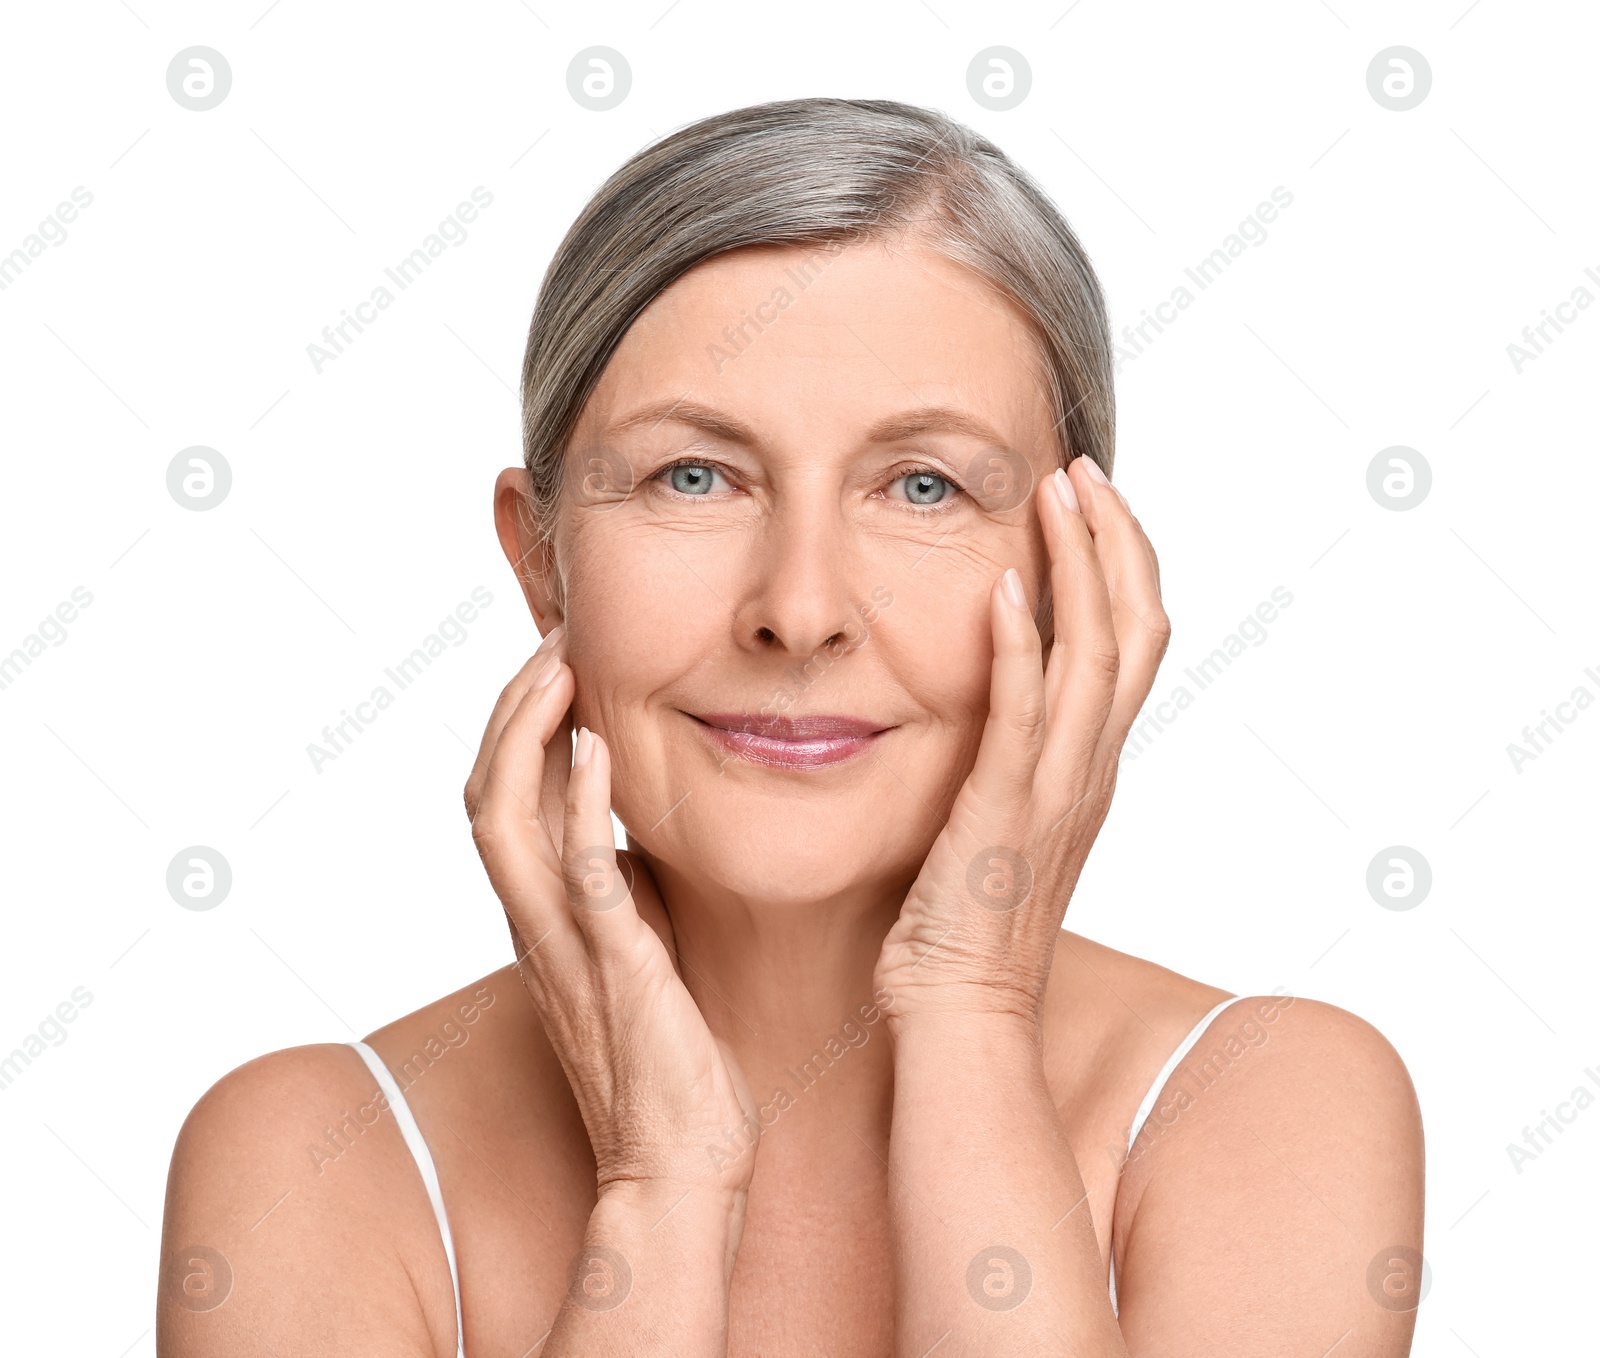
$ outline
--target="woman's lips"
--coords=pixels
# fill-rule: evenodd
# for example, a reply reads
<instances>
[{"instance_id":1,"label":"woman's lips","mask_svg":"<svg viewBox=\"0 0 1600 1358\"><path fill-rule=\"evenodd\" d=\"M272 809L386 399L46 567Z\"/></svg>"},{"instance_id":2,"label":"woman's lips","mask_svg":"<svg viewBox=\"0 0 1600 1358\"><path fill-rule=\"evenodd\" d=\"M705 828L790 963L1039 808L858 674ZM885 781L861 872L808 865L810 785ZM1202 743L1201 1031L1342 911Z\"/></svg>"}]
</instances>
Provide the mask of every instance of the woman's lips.
<instances>
[{"instance_id":1,"label":"woman's lips","mask_svg":"<svg viewBox=\"0 0 1600 1358\"><path fill-rule=\"evenodd\" d=\"M865 750L888 728L868 720L839 716L784 717L757 714L707 713L693 717L715 745L733 755L757 763L800 768L829 766L853 757Z\"/></svg>"}]
</instances>

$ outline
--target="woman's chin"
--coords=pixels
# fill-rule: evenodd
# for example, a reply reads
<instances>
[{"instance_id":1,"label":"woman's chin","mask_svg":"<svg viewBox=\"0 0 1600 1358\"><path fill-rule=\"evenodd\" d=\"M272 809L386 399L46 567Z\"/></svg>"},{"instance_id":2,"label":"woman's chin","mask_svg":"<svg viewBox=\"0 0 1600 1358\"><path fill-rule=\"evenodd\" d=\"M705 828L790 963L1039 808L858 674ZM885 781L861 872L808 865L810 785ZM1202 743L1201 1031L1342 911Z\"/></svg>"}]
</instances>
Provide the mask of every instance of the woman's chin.
<instances>
[{"instance_id":1,"label":"woman's chin","mask_svg":"<svg viewBox=\"0 0 1600 1358\"><path fill-rule=\"evenodd\" d=\"M710 894L724 894L758 904L765 910L811 909L820 901L862 894L882 896L898 880L910 880L893 869L901 859L912 876L919 846L906 845L901 852L888 853L881 832L865 836L859 817L851 825L798 827L793 819L773 821L762 818L737 818L722 823L739 826L736 836L706 826L704 834L691 830L680 842L675 835L663 841L659 828L650 850L669 875L680 878L690 891L697 882ZM818 852L825 845L835 845L833 852Z\"/></svg>"}]
</instances>

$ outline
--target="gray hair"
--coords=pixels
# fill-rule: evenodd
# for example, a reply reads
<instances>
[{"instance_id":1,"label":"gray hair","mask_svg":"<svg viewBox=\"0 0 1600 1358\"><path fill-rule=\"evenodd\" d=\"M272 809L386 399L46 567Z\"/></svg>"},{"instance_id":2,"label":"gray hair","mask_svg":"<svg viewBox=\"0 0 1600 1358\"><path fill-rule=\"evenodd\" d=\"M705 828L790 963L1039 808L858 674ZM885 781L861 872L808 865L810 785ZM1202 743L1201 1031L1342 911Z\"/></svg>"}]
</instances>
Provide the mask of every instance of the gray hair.
<instances>
[{"instance_id":1,"label":"gray hair","mask_svg":"<svg viewBox=\"0 0 1600 1358\"><path fill-rule=\"evenodd\" d=\"M1064 460L1087 454L1109 475L1114 455L1113 347L1103 295L1089 261L1068 223L1040 187L991 142L936 111L891 101L809 98L746 107L698 121L643 149L608 178L572 225L548 267L533 315L522 371L524 455L532 503L546 541L562 490L568 442L605 366L633 322L667 287L695 266L726 251L748 246L855 241L913 228L936 249L990 281L1031 320L1045 363Z\"/></svg>"}]
</instances>

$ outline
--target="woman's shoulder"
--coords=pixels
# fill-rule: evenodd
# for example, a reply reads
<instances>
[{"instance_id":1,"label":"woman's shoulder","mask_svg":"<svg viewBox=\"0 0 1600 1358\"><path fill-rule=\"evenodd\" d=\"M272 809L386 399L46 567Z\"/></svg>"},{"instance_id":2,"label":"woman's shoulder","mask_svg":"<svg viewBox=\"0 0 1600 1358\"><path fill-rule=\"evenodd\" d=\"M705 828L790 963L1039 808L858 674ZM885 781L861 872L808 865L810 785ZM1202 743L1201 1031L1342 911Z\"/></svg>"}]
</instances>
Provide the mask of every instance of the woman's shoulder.
<instances>
[{"instance_id":1,"label":"woman's shoulder","mask_svg":"<svg viewBox=\"0 0 1600 1358\"><path fill-rule=\"evenodd\" d=\"M163 1242L162 1351L183 1352L183 1335L200 1315L213 1332L230 1324L258 1328L288 1345L312 1338L276 1303L319 1278L338 1277L337 1289L317 1288L332 1308L316 1316L316 1343L340 1335L340 1352L367 1353L368 1336L383 1335L385 1353L453 1351L454 1301L432 1205L380 1082L349 1042L297 1046L253 1058L221 1077L197 1101L178 1134L169 1171ZM506 978L498 972L376 1030L368 1037L408 1107L415 1111L432 1146L450 1114L439 1104L447 1085L473 1078L466 1066L481 1063L494 1007L505 1000Z\"/></svg>"},{"instance_id":2,"label":"woman's shoulder","mask_svg":"<svg viewBox=\"0 0 1600 1358\"><path fill-rule=\"evenodd\" d=\"M1381 1031L1358 1015L1330 1003L1293 994L1282 984L1259 992L1238 993L1189 977L1164 966L1063 930L1058 940L1046 1005L1046 1040L1071 1045L1099 1070L1124 1070L1130 1086L1158 1075L1170 1056L1190 1037L1196 1037L1193 1059L1200 1062L1218 1045L1236 1054L1275 1043L1286 1058L1291 1047L1299 1065L1342 1053L1342 1059L1375 1067L1404 1065Z\"/></svg>"},{"instance_id":3,"label":"woman's shoulder","mask_svg":"<svg viewBox=\"0 0 1600 1358\"><path fill-rule=\"evenodd\" d=\"M526 1022L526 1000L513 968L504 968L371 1031L362 1043L387 1072L387 1089L353 1042L326 1042L286 1048L251 1059L218 1079L200 1098L184 1122L175 1147L175 1165L223 1158L233 1168L280 1174L301 1170L324 1179L356 1149L379 1142L408 1155L403 1134L369 1139L395 1092L422 1127L425 1141L432 1142L430 1123L460 1116L459 1101L471 1090L474 1101L510 1083L500 1073L514 1063L519 1085L534 1081L554 1060L539 1028ZM382 1120L393 1131L394 1119Z\"/></svg>"},{"instance_id":4,"label":"woman's shoulder","mask_svg":"<svg viewBox=\"0 0 1600 1358\"><path fill-rule=\"evenodd\" d=\"M1421 1128L1414 1089L1400 1054L1373 1024L1340 1006L1294 994L1281 985L1256 993L1237 994L1063 930L1047 996L1046 1052L1054 1083L1075 1088L1111 1113L1097 1132L1116 1130L1137 1140L1122 1171L1124 1203L1138 1197L1140 1170L1153 1170L1160 1161L1146 1153L1167 1142L1203 1159L1243 1125L1275 1127L1287 1136L1308 1136L1313 1122L1332 1135L1398 1134ZM1148 1119L1134 1126L1148 1099ZM1164 1158L1174 1167L1180 1159L1176 1152Z\"/></svg>"},{"instance_id":5,"label":"woman's shoulder","mask_svg":"<svg viewBox=\"0 0 1600 1358\"><path fill-rule=\"evenodd\" d=\"M1115 1104L1127 1103L1130 1116L1144 1089L1192 1026L1230 992L1175 972L1157 963L1115 949L1065 929L1058 936L1045 1002L1045 1036L1048 1065L1061 1077L1103 1091Z\"/></svg>"},{"instance_id":6,"label":"woman's shoulder","mask_svg":"<svg viewBox=\"0 0 1600 1358\"><path fill-rule=\"evenodd\" d=\"M1117 1282L1125 1322L1137 1325L1199 1315L1231 1252L1250 1240L1252 1256L1271 1263L1227 1284L1266 1314L1277 1297L1331 1271L1367 1280L1378 1256L1406 1259L1421 1248L1424 1137L1416 1094L1402 1057L1374 1024L1339 1006L1290 993L1285 987L1238 995L1066 932L1059 941L1048 1035L1065 1061L1076 1047L1080 1088L1099 1091L1113 1114L1096 1129L1116 1163L1110 1193Z\"/></svg>"},{"instance_id":7,"label":"woman's shoulder","mask_svg":"<svg viewBox=\"0 0 1600 1358\"><path fill-rule=\"evenodd\" d=\"M225 1074L205 1091L186 1119L178 1139L179 1152L219 1151L228 1147L271 1160L289 1156L325 1171L321 1150L336 1140L347 1115L356 1116L377 1094L371 1073L351 1042L323 1042L282 1049L253 1058ZM368 1044L380 1044L392 1058L388 1063L402 1089L471 1038L472 1026L495 1001L492 976L410 1013L369 1034Z\"/></svg>"},{"instance_id":8,"label":"woman's shoulder","mask_svg":"<svg viewBox=\"0 0 1600 1358\"><path fill-rule=\"evenodd\" d=\"M263 1340L290 1352L337 1339L339 1352L373 1355L372 1336L385 1336L383 1352L407 1355L442 1352L436 1319L451 1298L428 1298L422 1261L426 1238L419 1229L427 1198L410 1193L400 1141L371 1114L372 1083L356 1053L347 1044L325 1043L282 1050L250 1060L221 1078L195 1103L177 1138L169 1170L163 1226L161 1286L157 1314L157 1346L163 1354L214 1352L231 1346L249 1352ZM284 1304L286 1298L314 1293L326 1300L315 1313Z\"/></svg>"},{"instance_id":9,"label":"woman's shoulder","mask_svg":"<svg viewBox=\"0 0 1600 1358\"><path fill-rule=\"evenodd\" d=\"M361 1059L347 1043L317 1043L274 1051L248 1060L213 1083L191 1109L181 1128L175 1145L168 1191L214 1185L244 1206L256 1190L268 1195L260 1207L265 1214L284 1192L291 1194L303 1174L325 1175L328 1161L339 1159L338 1143L348 1116L353 1118L369 1092Z\"/></svg>"}]
</instances>

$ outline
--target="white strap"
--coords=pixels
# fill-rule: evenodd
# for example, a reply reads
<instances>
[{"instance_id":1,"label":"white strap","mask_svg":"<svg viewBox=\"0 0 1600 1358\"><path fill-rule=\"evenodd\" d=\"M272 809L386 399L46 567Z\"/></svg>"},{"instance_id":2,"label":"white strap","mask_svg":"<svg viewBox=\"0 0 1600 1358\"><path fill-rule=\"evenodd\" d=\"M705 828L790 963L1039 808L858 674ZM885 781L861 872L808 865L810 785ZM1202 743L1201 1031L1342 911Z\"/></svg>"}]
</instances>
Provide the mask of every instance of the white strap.
<instances>
[{"instance_id":1,"label":"white strap","mask_svg":"<svg viewBox=\"0 0 1600 1358\"><path fill-rule=\"evenodd\" d=\"M1162 1090L1177 1067L1189 1053L1219 1014L1243 997L1232 996L1219 1003L1201 1018L1175 1050L1157 1075L1136 1112L1129 1134L1128 1149L1130 1153ZM1115 1275L1114 1247L1109 1262L1108 1281L1110 1298L1114 1314L1119 1314Z\"/></svg>"},{"instance_id":2,"label":"white strap","mask_svg":"<svg viewBox=\"0 0 1600 1358\"><path fill-rule=\"evenodd\" d=\"M435 1215L450 1270L455 1297L458 1358L465 1358L460 1283L454 1246L435 1166L425 1140L394 1077L377 1053L367 1044L358 1041L349 1043L360 1055L379 1085L396 1120L397 1125L416 1163Z\"/></svg>"},{"instance_id":3,"label":"white strap","mask_svg":"<svg viewBox=\"0 0 1600 1358\"><path fill-rule=\"evenodd\" d=\"M1130 1153L1163 1088L1177 1067L1203 1035L1205 1031L1220 1013L1243 997L1231 996L1212 1008L1194 1027L1171 1055L1154 1080L1137 1111L1130 1130L1128 1149Z\"/></svg>"}]
</instances>

